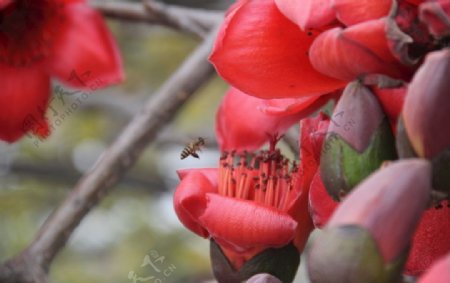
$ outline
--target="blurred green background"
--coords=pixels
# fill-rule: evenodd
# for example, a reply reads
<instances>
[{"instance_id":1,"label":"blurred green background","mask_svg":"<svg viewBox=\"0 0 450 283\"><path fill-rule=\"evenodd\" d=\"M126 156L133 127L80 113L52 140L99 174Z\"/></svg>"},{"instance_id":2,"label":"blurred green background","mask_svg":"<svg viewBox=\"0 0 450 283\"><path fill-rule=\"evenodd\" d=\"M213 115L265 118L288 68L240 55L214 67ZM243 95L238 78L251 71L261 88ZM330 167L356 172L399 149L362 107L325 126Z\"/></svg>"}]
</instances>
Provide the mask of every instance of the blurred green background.
<instances>
[{"instance_id":1,"label":"blurred green background","mask_svg":"<svg viewBox=\"0 0 450 283\"><path fill-rule=\"evenodd\" d=\"M200 282L212 278L209 265L207 241L196 236L181 226L172 209L172 194L177 182L175 171L180 168L214 166L219 155L213 142L215 109L226 89L226 84L218 78L213 78L177 115L175 121L160 133L157 141L144 152L138 163L102 202L84 220L72 236L68 245L56 259L51 269L51 281L57 283L135 282L133 278L147 280L139 282L189 282ZM124 84L93 93L81 102L69 117L58 121L59 114L67 110L81 95L62 96L55 95L47 114L55 128L50 138L44 141L26 137L14 145L0 144L0 261L4 261L26 247L49 214L69 192L83 172L89 169L107 146L113 141L148 97L161 85L198 44L199 40L175 31L146 24L128 23L110 19L108 23L121 49L127 78ZM189 158L181 162L178 156L185 144L198 136L208 137L211 142L198 161ZM210 8L224 7L224 5L210 5L215 1L203 1ZM146 263L146 256L156 263L154 267ZM202 5L201 1L192 1L192 5Z\"/></svg>"}]
</instances>

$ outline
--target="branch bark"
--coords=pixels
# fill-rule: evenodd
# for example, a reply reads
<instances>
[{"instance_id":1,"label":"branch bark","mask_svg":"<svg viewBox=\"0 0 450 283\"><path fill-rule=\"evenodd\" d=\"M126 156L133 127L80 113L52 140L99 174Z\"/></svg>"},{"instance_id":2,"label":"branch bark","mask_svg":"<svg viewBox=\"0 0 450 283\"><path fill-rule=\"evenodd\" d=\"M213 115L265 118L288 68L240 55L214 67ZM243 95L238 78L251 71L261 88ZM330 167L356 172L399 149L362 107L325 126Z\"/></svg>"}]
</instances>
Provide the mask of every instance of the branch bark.
<instances>
[{"instance_id":1,"label":"branch bark","mask_svg":"<svg viewBox=\"0 0 450 283\"><path fill-rule=\"evenodd\" d=\"M53 259L64 246L76 227L86 215L108 192L110 188L116 184L125 173L137 160L139 156L149 143L153 142L161 128L172 120L177 112L192 95L198 89L214 74L214 70L206 59L212 47L217 29L214 29L207 38L149 100L105 153L94 168L83 176L68 196L48 218L29 247L13 259L0 266L0 283L45 283L47 272Z\"/></svg>"},{"instance_id":2,"label":"branch bark","mask_svg":"<svg viewBox=\"0 0 450 283\"><path fill-rule=\"evenodd\" d=\"M100 1L94 1L90 2L91 6L102 12L107 17L136 22L143 22L165 26L193 34L199 37L204 38L213 27L222 19L223 13L221 12L175 6L147 0L142 3L132 3L121 1L110 2Z\"/></svg>"}]
</instances>

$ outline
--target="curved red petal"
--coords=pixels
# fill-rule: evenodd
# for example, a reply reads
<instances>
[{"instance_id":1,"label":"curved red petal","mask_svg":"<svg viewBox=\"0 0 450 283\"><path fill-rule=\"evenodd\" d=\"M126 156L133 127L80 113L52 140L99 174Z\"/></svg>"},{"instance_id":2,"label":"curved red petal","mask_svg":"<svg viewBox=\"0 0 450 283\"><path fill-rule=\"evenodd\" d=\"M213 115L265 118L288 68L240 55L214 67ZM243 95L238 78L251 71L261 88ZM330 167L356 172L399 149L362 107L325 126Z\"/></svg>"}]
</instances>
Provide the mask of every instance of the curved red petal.
<instances>
[{"instance_id":1,"label":"curved red petal","mask_svg":"<svg viewBox=\"0 0 450 283\"><path fill-rule=\"evenodd\" d=\"M335 12L332 8L330 4L330 0L275 0L275 2L280 11L288 18L299 26L304 30L311 28L319 28L324 26L332 22L335 18Z\"/></svg>"},{"instance_id":2,"label":"curved red petal","mask_svg":"<svg viewBox=\"0 0 450 283\"><path fill-rule=\"evenodd\" d=\"M305 182L309 185L320 163L320 156L323 142L327 132L330 120L326 114L320 113L317 117L304 119L300 123L300 129L301 133L300 140L300 170L302 177L302 182Z\"/></svg>"},{"instance_id":3,"label":"curved red petal","mask_svg":"<svg viewBox=\"0 0 450 283\"><path fill-rule=\"evenodd\" d=\"M210 60L214 65L219 74L233 86L248 94L263 98L283 98L326 93L342 87L345 83L335 79L322 75L311 66L308 55L308 50L312 42L317 35L317 31L303 32L280 12L272 0L252 0L244 1L228 14L218 35Z\"/></svg>"},{"instance_id":4,"label":"curved red petal","mask_svg":"<svg viewBox=\"0 0 450 283\"><path fill-rule=\"evenodd\" d=\"M63 9L65 18L55 43L54 49L48 63L50 72L67 85L92 91L118 82L122 81L124 77L120 55L117 46L102 17L98 12L82 3L66 4Z\"/></svg>"},{"instance_id":5,"label":"curved red petal","mask_svg":"<svg viewBox=\"0 0 450 283\"><path fill-rule=\"evenodd\" d=\"M216 188L211 183L206 176L199 172L193 171L183 177L180 183L177 187L173 199L174 209L178 217L183 224L185 226L193 232L205 238L209 236L209 234L205 227L202 226L198 219L198 217L206 207L206 193L215 192Z\"/></svg>"},{"instance_id":6,"label":"curved red petal","mask_svg":"<svg viewBox=\"0 0 450 283\"><path fill-rule=\"evenodd\" d=\"M434 261L450 252L450 208L447 207L448 201L443 203L444 208L438 209L431 208L425 211L417 228L413 238L412 245L407 263L406 262L405 273L407 274L416 276L422 273L428 269Z\"/></svg>"},{"instance_id":7,"label":"curved red petal","mask_svg":"<svg viewBox=\"0 0 450 283\"><path fill-rule=\"evenodd\" d=\"M183 169L177 170L177 174L180 180L182 180L187 176L192 173L195 172L199 173L205 176L209 181L213 187L217 187L218 183L218 168L192 168L188 169Z\"/></svg>"},{"instance_id":8,"label":"curved red petal","mask_svg":"<svg viewBox=\"0 0 450 283\"><path fill-rule=\"evenodd\" d=\"M440 259L432 265L430 269L419 279L418 283L446 283L450 282L450 254L447 254L445 257Z\"/></svg>"},{"instance_id":9,"label":"curved red petal","mask_svg":"<svg viewBox=\"0 0 450 283\"><path fill-rule=\"evenodd\" d=\"M346 29L336 28L327 31L318 36L310 48L310 56L313 66L319 71L327 75L344 80L352 80L366 74L375 73L384 74L396 78L403 78L410 73L394 58L389 49L384 29L385 25L385 19L380 19L366 22L352 26Z\"/></svg>"},{"instance_id":10,"label":"curved red petal","mask_svg":"<svg viewBox=\"0 0 450 283\"><path fill-rule=\"evenodd\" d=\"M371 0L331 0L334 9L336 13L338 20L347 26L354 25L366 21L381 18L387 16L392 4L392 0L379 0L375 1Z\"/></svg>"},{"instance_id":11,"label":"curved red petal","mask_svg":"<svg viewBox=\"0 0 450 283\"><path fill-rule=\"evenodd\" d=\"M13 2L13 0L0 0L0 9L3 9L4 8Z\"/></svg>"},{"instance_id":12,"label":"curved red petal","mask_svg":"<svg viewBox=\"0 0 450 283\"><path fill-rule=\"evenodd\" d=\"M450 1L446 0L442 0L440 1L431 2L423 3L419 8L419 16L422 22L426 24L430 33L438 38L442 38L450 35Z\"/></svg>"},{"instance_id":13,"label":"curved red petal","mask_svg":"<svg viewBox=\"0 0 450 283\"><path fill-rule=\"evenodd\" d=\"M212 238L216 239L218 243L227 243L238 252L245 251L257 247L281 247L293 240L297 223L287 214L269 206L265 206L252 201L229 198L215 194L207 193L207 202L205 210L198 214L198 218L210 234Z\"/></svg>"},{"instance_id":14,"label":"curved red petal","mask_svg":"<svg viewBox=\"0 0 450 283\"><path fill-rule=\"evenodd\" d=\"M308 116L314 112L325 104L330 100L339 98L340 92L334 92L329 94L318 96L310 96L297 98L275 99L268 99L262 100L262 105L258 107L261 111L270 115L278 115L282 116L291 115L301 112L305 113L304 117Z\"/></svg>"},{"instance_id":15,"label":"curved red petal","mask_svg":"<svg viewBox=\"0 0 450 283\"><path fill-rule=\"evenodd\" d=\"M49 135L49 128L45 115L48 105L50 94L50 79L46 73L39 67L10 67L0 64L0 139L8 142L12 142L16 141L24 135L29 132L41 137L45 137Z\"/></svg>"},{"instance_id":16,"label":"curved red petal","mask_svg":"<svg viewBox=\"0 0 450 283\"><path fill-rule=\"evenodd\" d=\"M407 87L393 88L378 88L373 88L373 92L377 97L385 113L389 119L392 128L395 134L398 118L402 110L407 91Z\"/></svg>"},{"instance_id":17,"label":"curved red petal","mask_svg":"<svg viewBox=\"0 0 450 283\"><path fill-rule=\"evenodd\" d=\"M321 106L326 103L328 97L319 98L321 97L302 98L298 101L294 99L289 99L265 100L250 96L232 87L226 94L218 110L216 117L216 134L221 151L229 151L236 150L240 151L257 149L267 142L270 136L277 134L281 134L287 129L302 118L308 116ZM284 113L282 109L277 109L277 115L273 115L274 107L284 108ZM294 110L289 108L290 102L295 104Z\"/></svg>"},{"instance_id":18,"label":"curved red petal","mask_svg":"<svg viewBox=\"0 0 450 283\"><path fill-rule=\"evenodd\" d=\"M335 201L330 197L325 188L321 179L320 172L321 171L317 171L311 183L309 195L309 201L310 211L314 225L318 228L322 228L328 221L336 208L338 207L339 203Z\"/></svg>"}]
</instances>

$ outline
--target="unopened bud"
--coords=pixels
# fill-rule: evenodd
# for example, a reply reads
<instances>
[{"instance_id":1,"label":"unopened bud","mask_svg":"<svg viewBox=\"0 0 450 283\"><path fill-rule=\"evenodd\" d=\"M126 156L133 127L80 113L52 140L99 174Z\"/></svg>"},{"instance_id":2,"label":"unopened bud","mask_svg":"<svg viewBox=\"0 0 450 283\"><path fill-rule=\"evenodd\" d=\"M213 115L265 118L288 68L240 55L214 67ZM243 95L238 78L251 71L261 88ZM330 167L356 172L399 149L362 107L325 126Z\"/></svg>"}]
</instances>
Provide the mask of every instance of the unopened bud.
<instances>
[{"instance_id":1,"label":"unopened bud","mask_svg":"<svg viewBox=\"0 0 450 283\"><path fill-rule=\"evenodd\" d=\"M325 142L322 149L320 168L323 182L328 192L334 199L338 200L347 193L362 180L379 167L383 161L396 158L394 138L388 121L377 99L369 89L357 82L353 82L347 86L333 113Z\"/></svg>"},{"instance_id":2,"label":"unopened bud","mask_svg":"<svg viewBox=\"0 0 450 283\"><path fill-rule=\"evenodd\" d=\"M450 123L450 108L449 97L450 81L449 77L450 71L450 49L444 49L429 54L426 58L423 64L416 73L408 89L408 93L405 100L402 116L407 134L414 149L418 156L424 158L432 158L450 147L450 131L446 128Z\"/></svg>"}]
</instances>

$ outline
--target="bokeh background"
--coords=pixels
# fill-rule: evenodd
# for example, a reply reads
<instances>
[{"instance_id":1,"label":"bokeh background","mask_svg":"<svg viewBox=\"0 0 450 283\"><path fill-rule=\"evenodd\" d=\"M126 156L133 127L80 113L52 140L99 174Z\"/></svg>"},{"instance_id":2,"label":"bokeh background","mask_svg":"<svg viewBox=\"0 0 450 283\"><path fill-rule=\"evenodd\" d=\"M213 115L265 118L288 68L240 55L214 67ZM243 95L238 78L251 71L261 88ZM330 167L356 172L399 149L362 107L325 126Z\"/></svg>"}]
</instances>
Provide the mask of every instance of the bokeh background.
<instances>
[{"instance_id":1,"label":"bokeh background","mask_svg":"<svg viewBox=\"0 0 450 283\"><path fill-rule=\"evenodd\" d=\"M208 249L209 243L186 230L179 222L172 209L172 195L177 182L176 169L215 166L219 156L214 139L214 124L215 110L228 86L220 78L215 77L201 89L177 115L175 120L159 134L157 141L144 152L138 163L98 206L83 221L72 236L66 248L57 257L51 269L51 281L56 283L183 282L204 282L212 278L209 261ZM84 93L62 94L58 82L54 81L54 94L50 109L47 114L55 127L51 137L43 141L28 136L15 144L0 143L0 261L5 260L22 250L30 242L45 219L70 191L81 175L92 167L96 160L130 120L145 100L149 98L199 43L197 38L162 27L114 20L107 21L121 49L127 79L123 84L82 96ZM186 143L199 136L207 137L207 148L203 150L199 160L189 158L182 161L178 157ZM234 1L222 0L166 0L170 3L210 9L224 9ZM71 108L71 114L63 119L58 118ZM151 259L155 266L149 264L147 259Z\"/></svg>"}]
</instances>

